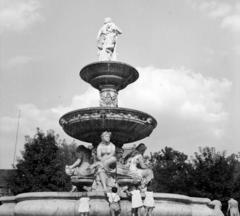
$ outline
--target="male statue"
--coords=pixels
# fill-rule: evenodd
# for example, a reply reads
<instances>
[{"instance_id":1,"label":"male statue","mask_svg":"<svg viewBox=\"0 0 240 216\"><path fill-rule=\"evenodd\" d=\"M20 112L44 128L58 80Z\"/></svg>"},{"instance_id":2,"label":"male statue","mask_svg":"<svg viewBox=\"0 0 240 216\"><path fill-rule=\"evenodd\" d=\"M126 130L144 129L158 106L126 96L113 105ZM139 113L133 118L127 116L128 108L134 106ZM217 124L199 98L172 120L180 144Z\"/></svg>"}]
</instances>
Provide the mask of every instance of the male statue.
<instances>
[{"instance_id":1,"label":"male statue","mask_svg":"<svg viewBox=\"0 0 240 216\"><path fill-rule=\"evenodd\" d=\"M97 46L99 50L98 55L99 53L99 61L116 61L117 59L117 36L118 34L122 34L122 30L117 27L112 21L111 18L105 18L104 23L104 24L99 31L97 37Z\"/></svg>"}]
</instances>

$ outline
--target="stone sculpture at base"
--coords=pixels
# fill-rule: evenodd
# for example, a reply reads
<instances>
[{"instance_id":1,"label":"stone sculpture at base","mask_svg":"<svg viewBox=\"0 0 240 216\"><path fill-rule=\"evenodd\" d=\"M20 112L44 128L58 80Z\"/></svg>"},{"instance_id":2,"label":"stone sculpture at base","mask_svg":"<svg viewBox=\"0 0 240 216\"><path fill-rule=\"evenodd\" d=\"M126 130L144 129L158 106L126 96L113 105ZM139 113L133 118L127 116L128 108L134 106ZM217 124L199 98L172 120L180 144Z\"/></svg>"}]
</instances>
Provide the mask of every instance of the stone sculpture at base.
<instances>
[{"instance_id":1,"label":"stone sculpture at base","mask_svg":"<svg viewBox=\"0 0 240 216\"><path fill-rule=\"evenodd\" d=\"M126 166L129 168L130 174L131 177L137 180L140 180L141 184L141 188L145 188L151 181L154 177L153 172L144 162L143 154L144 154L147 148L145 145L145 144L142 143L138 145L135 150L133 150L130 154L126 156L125 161Z\"/></svg>"},{"instance_id":2,"label":"stone sculpture at base","mask_svg":"<svg viewBox=\"0 0 240 216\"><path fill-rule=\"evenodd\" d=\"M128 186L133 183L139 185L143 189L150 183L153 178L153 173L151 169L144 163L143 155L146 149L145 144L141 143L131 152L127 155L125 159L122 157L123 153L123 149L115 146L110 140L111 132L103 132L101 136L102 141L98 144L97 148L94 148L91 150L82 145L78 146L77 151L78 158L75 163L70 166L66 166L65 169L67 175L71 176L71 180L73 185L77 185L78 190L105 191L109 191L113 187L124 187ZM73 190L77 187L73 187L72 191Z\"/></svg>"},{"instance_id":3,"label":"stone sculpture at base","mask_svg":"<svg viewBox=\"0 0 240 216\"><path fill-rule=\"evenodd\" d=\"M93 172L89 169L91 162L91 150L87 148L83 145L79 145L76 150L78 158L75 162L74 164L70 165L71 166L66 165L65 170L66 174L70 176L81 176L83 177L88 176L93 174Z\"/></svg>"},{"instance_id":4,"label":"stone sculpture at base","mask_svg":"<svg viewBox=\"0 0 240 216\"><path fill-rule=\"evenodd\" d=\"M97 37L97 44L99 51L98 53L99 57L99 61L116 61L117 59L117 36L118 34L122 34L122 30L117 27L112 21L111 18L105 18L104 23L104 24L99 31ZM102 35L102 39L100 43L100 41ZM102 43L101 44L101 45L98 44Z\"/></svg>"},{"instance_id":5,"label":"stone sculpture at base","mask_svg":"<svg viewBox=\"0 0 240 216\"><path fill-rule=\"evenodd\" d=\"M116 149L114 144L110 142L110 140L111 132L103 132L101 136L101 140L103 140L99 144L97 148L97 157L98 161L97 161L90 166L90 170L95 170L96 179L101 181L102 186L104 191L107 191L107 181L109 177L113 177L115 175L116 171L116 164L115 149Z\"/></svg>"},{"instance_id":6,"label":"stone sculpture at base","mask_svg":"<svg viewBox=\"0 0 240 216\"><path fill-rule=\"evenodd\" d=\"M71 192L75 191L77 189L75 185L79 185L77 184L83 180L81 179L92 178L94 177L94 173L93 171L89 169L91 162L92 164L91 150L87 148L83 145L79 145L76 150L78 158L75 162L75 163L69 166L67 164L65 167L65 173L71 177L71 181L73 185ZM84 184L77 190L82 190L83 187L88 185L84 185Z\"/></svg>"}]
</instances>

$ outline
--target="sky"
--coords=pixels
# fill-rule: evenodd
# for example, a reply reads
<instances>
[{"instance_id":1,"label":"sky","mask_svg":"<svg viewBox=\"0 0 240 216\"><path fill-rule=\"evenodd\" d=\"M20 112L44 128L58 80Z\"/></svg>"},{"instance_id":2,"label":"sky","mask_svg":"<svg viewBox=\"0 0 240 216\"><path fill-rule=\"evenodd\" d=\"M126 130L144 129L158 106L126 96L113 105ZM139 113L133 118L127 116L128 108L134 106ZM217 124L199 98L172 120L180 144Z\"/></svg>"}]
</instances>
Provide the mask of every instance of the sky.
<instances>
[{"instance_id":1,"label":"sky","mask_svg":"<svg viewBox=\"0 0 240 216\"><path fill-rule=\"evenodd\" d=\"M91 0L87 1L71 0L67 1L63 0L0 0L0 138L0 169L11 169L13 162L16 143L16 156L20 157L23 149L26 135L33 137L37 127L46 132L51 129L68 143L72 143L74 139L65 134L58 122L62 115L76 109L99 106L99 92L79 77L79 71L86 65L98 61L97 53L96 38L98 31L103 24L104 18L111 17L113 21L124 33L118 37L118 60L133 66L139 71L139 80L119 92L119 106L143 111L151 115L157 120L158 124L151 136L141 140L148 148L146 153L160 151L167 146L191 156L199 151L199 147L214 147L218 151L227 151L227 155L240 152L240 74L240 2L236 0L153 0L149 1L141 0L124 0L120 1L102 0ZM18 134L17 130L19 111L20 113ZM77 144L88 144L76 140ZM129 147L134 143L124 145Z\"/></svg>"}]
</instances>

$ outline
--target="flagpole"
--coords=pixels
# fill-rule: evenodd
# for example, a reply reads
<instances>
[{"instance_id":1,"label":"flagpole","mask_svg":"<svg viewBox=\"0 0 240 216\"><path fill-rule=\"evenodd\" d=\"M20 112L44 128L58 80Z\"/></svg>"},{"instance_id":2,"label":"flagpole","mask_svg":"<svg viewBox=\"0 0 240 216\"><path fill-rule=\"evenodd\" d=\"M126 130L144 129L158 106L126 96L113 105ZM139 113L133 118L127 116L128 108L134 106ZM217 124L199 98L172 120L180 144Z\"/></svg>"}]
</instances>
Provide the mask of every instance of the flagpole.
<instances>
[{"instance_id":1,"label":"flagpole","mask_svg":"<svg viewBox=\"0 0 240 216\"><path fill-rule=\"evenodd\" d=\"M19 126L20 116L21 110L19 110L18 122L17 129L16 139L15 143L15 147L13 161L13 169L14 167L15 160L16 154L16 149L17 145L18 135Z\"/></svg>"}]
</instances>

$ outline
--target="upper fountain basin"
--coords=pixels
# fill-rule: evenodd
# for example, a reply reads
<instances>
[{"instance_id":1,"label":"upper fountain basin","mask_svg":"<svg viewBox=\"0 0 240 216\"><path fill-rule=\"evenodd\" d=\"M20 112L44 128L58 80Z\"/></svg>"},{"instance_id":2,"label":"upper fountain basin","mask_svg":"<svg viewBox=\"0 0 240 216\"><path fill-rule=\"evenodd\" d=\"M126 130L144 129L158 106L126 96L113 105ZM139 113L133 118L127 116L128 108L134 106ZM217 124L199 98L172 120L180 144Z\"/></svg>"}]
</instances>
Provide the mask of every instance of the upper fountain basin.
<instances>
[{"instance_id":1,"label":"upper fountain basin","mask_svg":"<svg viewBox=\"0 0 240 216\"><path fill-rule=\"evenodd\" d=\"M101 91L104 89L112 89L118 91L123 89L128 85L134 82L138 79L139 75L137 70L133 67L125 63L118 62L112 61L100 61L102 62L98 62L92 63L84 67L80 72L80 77L85 81L89 83L95 88Z\"/></svg>"}]
</instances>

